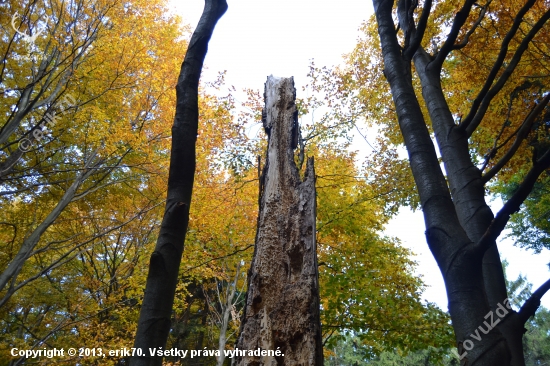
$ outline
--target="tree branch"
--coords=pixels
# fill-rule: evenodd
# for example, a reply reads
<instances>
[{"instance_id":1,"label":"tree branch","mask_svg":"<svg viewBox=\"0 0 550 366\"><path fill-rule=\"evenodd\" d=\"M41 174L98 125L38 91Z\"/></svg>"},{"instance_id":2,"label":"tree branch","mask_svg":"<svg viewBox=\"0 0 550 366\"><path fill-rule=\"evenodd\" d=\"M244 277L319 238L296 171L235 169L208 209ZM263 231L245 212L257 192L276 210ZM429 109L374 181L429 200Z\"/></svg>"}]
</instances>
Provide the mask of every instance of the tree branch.
<instances>
[{"instance_id":1,"label":"tree branch","mask_svg":"<svg viewBox=\"0 0 550 366\"><path fill-rule=\"evenodd\" d=\"M539 104L537 104L529 114L518 131L516 138L514 142L510 148L506 153L487 173L482 176L482 181L484 185L486 183L495 176L514 155L519 148L521 144L530 131L536 117L541 114L544 109L550 100L550 94L547 94Z\"/></svg>"},{"instance_id":2,"label":"tree branch","mask_svg":"<svg viewBox=\"0 0 550 366\"><path fill-rule=\"evenodd\" d=\"M427 22L431 11L432 4L432 0L426 0L419 20L417 28L414 33L411 41L406 50L405 48L404 55L406 59L411 59L414 54L417 50L420 45L424 35L427 26Z\"/></svg>"},{"instance_id":3,"label":"tree branch","mask_svg":"<svg viewBox=\"0 0 550 366\"><path fill-rule=\"evenodd\" d=\"M192 270L200 267L213 261L229 257L238 253L241 252L245 251L250 248L254 246L254 244L249 244L249 245L243 248L238 249L231 253L226 255L213 258L201 263L201 264L191 267L182 272L182 273L186 273L191 271Z\"/></svg>"},{"instance_id":4,"label":"tree branch","mask_svg":"<svg viewBox=\"0 0 550 366\"><path fill-rule=\"evenodd\" d=\"M55 208L53 208L47 216L32 232L24 241L17 253L0 275L0 290L4 289L10 280L15 281L23 265L28 258L32 251L36 246L42 235L54 222L65 208L72 200L81 184L91 175L93 171L89 167L95 158L95 152L85 164L86 170L78 174L71 186L65 192Z\"/></svg>"},{"instance_id":5,"label":"tree branch","mask_svg":"<svg viewBox=\"0 0 550 366\"><path fill-rule=\"evenodd\" d=\"M468 43L470 37L481 23L492 0L488 0L488 1L485 5L481 7L481 10L477 20L476 21L468 31L465 36L461 43L455 44L452 50L456 50L464 48Z\"/></svg>"},{"instance_id":6,"label":"tree branch","mask_svg":"<svg viewBox=\"0 0 550 366\"><path fill-rule=\"evenodd\" d=\"M466 129L474 117L482 101L485 97L503 63L508 50L508 45L518 30L524 16L527 12L534 4L537 0L529 0L518 13L515 18L512 26L504 38L501 46L499 54L489 74L483 87L474 101L469 113L462 121L460 128Z\"/></svg>"},{"instance_id":7,"label":"tree branch","mask_svg":"<svg viewBox=\"0 0 550 366\"><path fill-rule=\"evenodd\" d=\"M176 288L187 229L196 167L196 144L199 118L198 97L199 80L208 49L208 45L218 21L228 9L226 0L206 0L203 12L189 43L176 85L176 105L174 122L172 126L172 140L165 211L155 249L150 258L148 275L134 343L134 348L165 347L169 334ZM131 357L130 366L162 366L162 357L145 355Z\"/></svg>"},{"instance_id":8,"label":"tree branch","mask_svg":"<svg viewBox=\"0 0 550 366\"><path fill-rule=\"evenodd\" d=\"M529 297L521 308L518 313L519 319L524 325L530 317L535 315L536 311L540 307L541 299L550 289L550 278L542 285Z\"/></svg>"},{"instance_id":9,"label":"tree branch","mask_svg":"<svg viewBox=\"0 0 550 366\"><path fill-rule=\"evenodd\" d=\"M550 18L550 10L549 8L535 24L519 45L508 65L502 73L497 82L491 87L503 63L508 50L508 44L517 30L511 29L509 33L513 31L513 33L509 40L507 40L508 34L506 36L501 47L500 53L490 73L484 86L474 101L470 111L459 127L467 132L470 137L482 120L492 100L502 88L512 74L532 40L538 32ZM513 28L517 22L521 23L521 19L518 20L519 13L514 23Z\"/></svg>"},{"instance_id":10,"label":"tree branch","mask_svg":"<svg viewBox=\"0 0 550 366\"><path fill-rule=\"evenodd\" d=\"M458 241L465 241L467 237L459 222L454 205L431 138L412 84L411 71L411 64L402 57L400 47L395 32L392 14L392 2L383 0L373 0L384 62L384 72L389 83L398 118L399 125L409 157L410 165L418 191L426 224L428 241L433 254L440 266L447 267L448 252L453 250L451 246L445 245L445 240L438 240L443 237L430 234L452 232L452 236Z\"/></svg>"},{"instance_id":11,"label":"tree branch","mask_svg":"<svg viewBox=\"0 0 550 366\"><path fill-rule=\"evenodd\" d=\"M550 150L549 148L540 159L534 162L533 166L517 190L509 200L504 205L495 217L480 240L475 245L474 250L483 253L487 250L498 237L508 222L512 214L519 211L520 207L532 190L538 178L550 165Z\"/></svg>"},{"instance_id":12,"label":"tree branch","mask_svg":"<svg viewBox=\"0 0 550 366\"><path fill-rule=\"evenodd\" d=\"M449 34L445 42L439 52L435 55L435 59L429 67L434 67L438 70L441 70L442 65L449 53L453 50L455 42L459 34L462 27L466 21L468 17L472 7L476 0L466 0L462 8L455 14L455 18Z\"/></svg>"}]
</instances>

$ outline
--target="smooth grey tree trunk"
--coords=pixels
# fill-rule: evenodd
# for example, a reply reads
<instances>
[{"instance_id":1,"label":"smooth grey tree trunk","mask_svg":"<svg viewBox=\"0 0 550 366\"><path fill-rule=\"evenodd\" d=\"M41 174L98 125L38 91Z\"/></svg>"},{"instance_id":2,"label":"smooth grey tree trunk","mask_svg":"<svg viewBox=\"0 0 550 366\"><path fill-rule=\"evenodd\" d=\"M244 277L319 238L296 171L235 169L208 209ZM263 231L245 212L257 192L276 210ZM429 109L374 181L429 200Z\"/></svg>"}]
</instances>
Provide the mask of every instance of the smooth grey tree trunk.
<instances>
[{"instance_id":1,"label":"smooth grey tree trunk","mask_svg":"<svg viewBox=\"0 0 550 366\"><path fill-rule=\"evenodd\" d=\"M150 355L150 349L165 349L171 325L171 317L181 258L183 253L185 236L187 230L196 162L196 153L195 149L198 127L198 85L203 64L215 25L228 8L225 0L206 0L203 13L190 41L176 87L176 110L172 133L172 144L169 173L166 207L155 249L150 258L149 270L134 346L140 354L132 358L130 364L134 366L162 366L162 357Z\"/></svg>"},{"instance_id":2,"label":"smooth grey tree trunk","mask_svg":"<svg viewBox=\"0 0 550 366\"><path fill-rule=\"evenodd\" d=\"M495 216L485 201L485 185L494 175L484 174L474 164L470 156L468 140L485 112L472 107L474 119L466 117L458 126L454 120L442 89L441 76L443 63L452 50L461 48L455 42L476 1L467 0L455 15L448 36L434 54L430 55L421 45L433 2L427 0L417 21L413 14L418 3L406 0L397 0L397 16L404 39L403 45L399 44L393 13L395 1L373 0L384 63L384 74L390 85L399 124L409 156L410 165L421 201L426 227L427 242L441 270L446 286L450 311L462 365L493 366L524 366L522 343L523 327L528 318L533 315L540 304L540 297L550 289L550 280L538 289L517 313L509 308L506 289L496 241L513 212L517 211L533 187L537 179L550 165L550 149L538 159L533 158L533 166L518 189ZM447 176L444 176L412 82L412 60L422 87L422 97L428 112ZM534 24L522 43L528 42L550 18L550 9ZM521 11L516 15L515 24L520 24L523 16ZM480 95L483 106L490 103L490 98ZM496 85L503 84L508 74L504 73ZM525 12L533 5L534 1L530 0L524 6ZM494 70L499 70L501 65L497 59ZM540 104L548 103L548 95ZM518 28L511 27L510 32L516 32ZM488 76L488 86L493 82Z\"/></svg>"},{"instance_id":3,"label":"smooth grey tree trunk","mask_svg":"<svg viewBox=\"0 0 550 366\"><path fill-rule=\"evenodd\" d=\"M283 354L279 356L236 356L235 365L323 365L321 330L319 311L319 291L316 246L316 200L313 158L308 159L304 181L302 181L294 160L294 153L299 137L293 78L278 78L269 76L265 85L265 108L263 114L263 124L269 140L266 163L260 183L260 205L254 255L248 275L248 293L237 348L241 350L278 350Z\"/></svg>"}]
</instances>

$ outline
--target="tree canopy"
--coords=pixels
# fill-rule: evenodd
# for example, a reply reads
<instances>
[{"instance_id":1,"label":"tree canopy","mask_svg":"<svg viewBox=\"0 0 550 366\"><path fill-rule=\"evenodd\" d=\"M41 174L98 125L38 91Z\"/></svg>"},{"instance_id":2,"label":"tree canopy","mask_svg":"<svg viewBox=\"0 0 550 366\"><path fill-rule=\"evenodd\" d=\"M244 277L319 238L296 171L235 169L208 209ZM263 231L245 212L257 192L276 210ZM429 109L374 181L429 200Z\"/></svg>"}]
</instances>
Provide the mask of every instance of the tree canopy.
<instances>
[{"instance_id":1,"label":"tree canopy","mask_svg":"<svg viewBox=\"0 0 550 366\"><path fill-rule=\"evenodd\" d=\"M517 244L538 251L550 247L548 176L550 145L548 141L550 69L550 4L543 0L484 2L441 0L383 2L374 0L376 13L362 25L357 45L337 68L311 66L307 87L297 94L298 119L303 127L294 158L303 177L306 157L315 156L317 200L317 235L322 334L326 364L456 364L476 360L481 364L528 365L548 359L548 311L536 304L550 287L550 281L535 291L521 279L508 283L501 265L496 241L507 224ZM166 1L0 1L0 117L0 365L30 364L31 360L10 354L12 349L91 347L107 350L133 346L150 258L162 227L172 143L178 73L191 36L190 27L169 12ZM186 136L197 141L193 193L166 348L193 349L233 349L239 332L256 229L260 173L265 164L266 136L261 132L254 136L249 132L262 121L260 92L248 88L246 102L235 99L239 92L225 85L223 71L216 80L201 80L197 94L198 130ZM422 300L425 283L416 274L411 251L384 233L384 227L402 205L424 211L427 241L447 284L449 310ZM470 336L507 297L520 303L500 325L476 342ZM77 354L54 360L60 365L129 364L129 356L103 358L101 354L82 357ZM497 195L506 203L495 215L486 202ZM196 360L165 357L165 364L193 365ZM219 364L215 357L200 357L203 364ZM366 128L376 141L359 136ZM31 362L51 365L51 359L42 358ZM452 346L465 358L453 357Z\"/></svg>"},{"instance_id":2,"label":"tree canopy","mask_svg":"<svg viewBox=\"0 0 550 366\"><path fill-rule=\"evenodd\" d=\"M485 3L444 1L419 3L410 1L385 2L374 0L375 19L363 27L365 35L348 58L347 66L334 72L322 72L327 88L337 88L341 106L335 117L341 119L362 118L372 125L384 126L382 144L392 146L395 152L379 164L381 170L399 161L398 146L405 146L412 176L404 176L402 187L408 187L414 181L425 220L427 242L440 268L446 284L451 318L462 363L523 365L524 359L521 345L523 324L535 313L541 297L550 287L550 280L537 290L519 311L515 311L485 337L470 339L470 334L476 334L485 317L508 297L496 242L513 213L517 212L550 166L550 153L545 144L548 112L548 75L540 71L548 68L548 28L546 24L550 15L549 3L541 1ZM500 190L507 199L502 209L494 215L487 203L486 194ZM535 212L527 205L526 216ZM511 180L516 183L515 189L508 186ZM410 195L410 191L403 190L402 195Z\"/></svg>"}]
</instances>

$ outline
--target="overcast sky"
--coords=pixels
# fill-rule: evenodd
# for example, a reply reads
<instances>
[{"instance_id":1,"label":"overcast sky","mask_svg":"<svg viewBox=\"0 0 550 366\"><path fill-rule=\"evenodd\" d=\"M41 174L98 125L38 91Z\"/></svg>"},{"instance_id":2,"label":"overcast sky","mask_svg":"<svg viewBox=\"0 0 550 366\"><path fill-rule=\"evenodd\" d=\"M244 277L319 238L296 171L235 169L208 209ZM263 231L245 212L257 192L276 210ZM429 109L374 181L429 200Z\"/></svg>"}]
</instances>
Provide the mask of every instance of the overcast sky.
<instances>
[{"instance_id":1,"label":"overcast sky","mask_svg":"<svg viewBox=\"0 0 550 366\"><path fill-rule=\"evenodd\" d=\"M371 1L364 0L228 0L229 9L216 26L205 62L207 68L203 73L203 80L213 80L219 71L227 70L226 83L239 89L250 88L262 91L267 76L271 74L285 77L294 76L299 97L300 86L305 84L310 60L314 59L317 66L329 66L341 64L343 54L351 52L359 35L358 27L372 12ZM389 224L386 234L399 237L403 243L418 255L414 258L419 264L417 272L430 287L424 294L424 298L437 304L447 311L447 300L442 277L425 241L422 214L402 210L401 214ZM550 251L546 250L538 255L514 247L512 241L508 240L499 244L500 255L510 262L508 271L510 279L515 279L520 272L527 276L535 289L550 277L550 271L546 264L550 262ZM174 11L194 28L198 22L204 6L204 0L172 0ZM550 308L550 293L543 298L543 305ZM494 208L498 208L499 203L493 203Z\"/></svg>"},{"instance_id":2,"label":"overcast sky","mask_svg":"<svg viewBox=\"0 0 550 366\"><path fill-rule=\"evenodd\" d=\"M304 85L310 59L314 59L318 65L331 65L341 63L342 54L352 51L358 35L357 30L362 21L373 11L370 1L342 0L335 1L305 0L228 0L229 9L216 26L205 62L208 68L204 75L207 79L221 70L227 70L227 81L229 85L263 90L263 85L268 75L288 77L293 75L297 85ZM198 22L203 9L204 0L174 0L172 2L180 15L194 28Z\"/></svg>"}]
</instances>

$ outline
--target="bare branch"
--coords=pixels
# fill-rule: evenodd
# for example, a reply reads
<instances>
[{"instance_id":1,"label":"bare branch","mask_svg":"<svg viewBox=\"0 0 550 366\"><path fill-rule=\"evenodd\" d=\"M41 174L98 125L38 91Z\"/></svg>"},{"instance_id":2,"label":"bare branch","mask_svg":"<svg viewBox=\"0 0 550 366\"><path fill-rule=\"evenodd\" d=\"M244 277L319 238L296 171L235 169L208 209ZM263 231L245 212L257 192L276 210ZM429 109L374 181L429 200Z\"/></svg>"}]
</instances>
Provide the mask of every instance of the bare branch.
<instances>
[{"instance_id":1,"label":"bare branch","mask_svg":"<svg viewBox=\"0 0 550 366\"><path fill-rule=\"evenodd\" d=\"M189 272L192 270L200 267L204 265L213 261L229 257L243 251L245 251L250 248L254 246L254 244L251 244L243 248L238 249L231 253L226 255L213 258L200 264L196 266L191 267L187 269L182 273L185 273Z\"/></svg>"}]
</instances>

